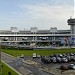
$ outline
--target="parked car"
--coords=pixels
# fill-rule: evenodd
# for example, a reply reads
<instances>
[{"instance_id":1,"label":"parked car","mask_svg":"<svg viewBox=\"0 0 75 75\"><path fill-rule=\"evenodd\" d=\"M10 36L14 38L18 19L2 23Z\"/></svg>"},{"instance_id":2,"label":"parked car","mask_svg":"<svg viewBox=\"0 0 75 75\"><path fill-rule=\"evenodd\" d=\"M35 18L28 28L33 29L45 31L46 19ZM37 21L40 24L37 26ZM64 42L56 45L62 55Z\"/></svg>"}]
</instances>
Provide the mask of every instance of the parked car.
<instances>
[{"instance_id":1,"label":"parked car","mask_svg":"<svg viewBox=\"0 0 75 75\"><path fill-rule=\"evenodd\" d=\"M60 55L58 56L62 58L64 56L62 54L58 54Z\"/></svg>"},{"instance_id":2,"label":"parked car","mask_svg":"<svg viewBox=\"0 0 75 75\"><path fill-rule=\"evenodd\" d=\"M64 58L61 59L63 63L64 62L68 62L68 59L64 57Z\"/></svg>"},{"instance_id":3,"label":"parked car","mask_svg":"<svg viewBox=\"0 0 75 75\"><path fill-rule=\"evenodd\" d=\"M24 54L21 54L20 58L24 58Z\"/></svg>"},{"instance_id":4,"label":"parked car","mask_svg":"<svg viewBox=\"0 0 75 75\"><path fill-rule=\"evenodd\" d=\"M51 57L50 61L51 59L51 62L56 63L57 62L56 57Z\"/></svg>"},{"instance_id":5,"label":"parked car","mask_svg":"<svg viewBox=\"0 0 75 75\"><path fill-rule=\"evenodd\" d=\"M75 64L70 64L68 65L69 69L75 69Z\"/></svg>"},{"instance_id":6,"label":"parked car","mask_svg":"<svg viewBox=\"0 0 75 75\"><path fill-rule=\"evenodd\" d=\"M75 61L75 57L74 56L70 56L71 61Z\"/></svg>"},{"instance_id":7,"label":"parked car","mask_svg":"<svg viewBox=\"0 0 75 75\"><path fill-rule=\"evenodd\" d=\"M52 63L51 62L50 57L41 57L41 61L46 64Z\"/></svg>"},{"instance_id":8,"label":"parked car","mask_svg":"<svg viewBox=\"0 0 75 75\"><path fill-rule=\"evenodd\" d=\"M37 54L37 58L40 58L42 56L38 55Z\"/></svg>"},{"instance_id":9,"label":"parked car","mask_svg":"<svg viewBox=\"0 0 75 75\"><path fill-rule=\"evenodd\" d=\"M57 62L61 62L61 58L60 57L56 57Z\"/></svg>"},{"instance_id":10,"label":"parked car","mask_svg":"<svg viewBox=\"0 0 75 75\"><path fill-rule=\"evenodd\" d=\"M69 56L65 57L69 60L67 61L71 61L71 57Z\"/></svg>"},{"instance_id":11,"label":"parked car","mask_svg":"<svg viewBox=\"0 0 75 75\"><path fill-rule=\"evenodd\" d=\"M54 57L58 57L58 54L54 54Z\"/></svg>"},{"instance_id":12,"label":"parked car","mask_svg":"<svg viewBox=\"0 0 75 75\"><path fill-rule=\"evenodd\" d=\"M61 65L60 68L62 70L69 70L69 69L68 65Z\"/></svg>"},{"instance_id":13,"label":"parked car","mask_svg":"<svg viewBox=\"0 0 75 75\"><path fill-rule=\"evenodd\" d=\"M36 53L33 53L33 56L31 57L36 58L37 57Z\"/></svg>"},{"instance_id":14,"label":"parked car","mask_svg":"<svg viewBox=\"0 0 75 75\"><path fill-rule=\"evenodd\" d=\"M48 58L49 59L45 58L45 56L41 58L41 62L43 60L48 62L51 63L51 62L55 63L59 63L60 61L60 63L65 62L63 63L71 62L75 62L75 53L68 53L64 54L53 54L47 57L50 57Z\"/></svg>"},{"instance_id":15,"label":"parked car","mask_svg":"<svg viewBox=\"0 0 75 75\"><path fill-rule=\"evenodd\" d=\"M70 53L71 56L74 56L74 53Z\"/></svg>"},{"instance_id":16,"label":"parked car","mask_svg":"<svg viewBox=\"0 0 75 75\"><path fill-rule=\"evenodd\" d=\"M68 54L63 54L63 57L66 57L67 55Z\"/></svg>"}]
</instances>

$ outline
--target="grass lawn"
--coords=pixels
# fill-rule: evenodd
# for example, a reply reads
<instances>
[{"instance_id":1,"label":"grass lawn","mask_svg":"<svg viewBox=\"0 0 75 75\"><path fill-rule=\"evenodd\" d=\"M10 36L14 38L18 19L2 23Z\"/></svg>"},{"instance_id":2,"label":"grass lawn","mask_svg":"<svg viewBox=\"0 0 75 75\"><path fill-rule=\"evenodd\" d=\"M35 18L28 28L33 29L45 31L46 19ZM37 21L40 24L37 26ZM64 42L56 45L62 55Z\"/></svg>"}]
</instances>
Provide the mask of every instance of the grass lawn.
<instances>
[{"instance_id":1,"label":"grass lawn","mask_svg":"<svg viewBox=\"0 0 75 75\"><path fill-rule=\"evenodd\" d=\"M8 72L11 72L11 75L19 75L15 72L2 62L3 67L2 68L2 75L9 75Z\"/></svg>"},{"instance_id":2,"label":"grass lawn","mask_svg":"<svg viewBox=\"0 0 75 75\"><path fill-rule=\"evenodd\" d=\"M14 49L16 50L10 49L2 49L3 52L10 54L14 56L21 56L19 55L24 54L26 56L32 56L33 53L38 53L36 54L45 55L47 56L53 54L57 53L55 54L62 53L60 54L66 53L75 52L75 49L65 49L53 50L20 50Z\"/></svg>"}]
</instances>

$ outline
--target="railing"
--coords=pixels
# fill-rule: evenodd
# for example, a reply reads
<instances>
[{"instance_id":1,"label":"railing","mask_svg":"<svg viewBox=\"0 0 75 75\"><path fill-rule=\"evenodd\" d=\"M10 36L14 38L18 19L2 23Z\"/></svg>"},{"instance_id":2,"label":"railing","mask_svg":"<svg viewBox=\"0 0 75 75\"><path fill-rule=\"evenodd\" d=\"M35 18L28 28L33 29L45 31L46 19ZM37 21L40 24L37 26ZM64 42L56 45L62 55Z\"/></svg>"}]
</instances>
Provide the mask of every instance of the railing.
<instances>
[{"instance_id":1,"label":"railing","mask_svg":"<svg viewBox=\"0 0 75 75\"><path fill-rule=\"evenodd\" d=\"M14 36L18 37L22 36L20 37L24 36L22 37L27 36L75 36L75 34L36 34L38 35L34 34L0 34L0 37L16 37Z\"/></svg>"}]
</instances>

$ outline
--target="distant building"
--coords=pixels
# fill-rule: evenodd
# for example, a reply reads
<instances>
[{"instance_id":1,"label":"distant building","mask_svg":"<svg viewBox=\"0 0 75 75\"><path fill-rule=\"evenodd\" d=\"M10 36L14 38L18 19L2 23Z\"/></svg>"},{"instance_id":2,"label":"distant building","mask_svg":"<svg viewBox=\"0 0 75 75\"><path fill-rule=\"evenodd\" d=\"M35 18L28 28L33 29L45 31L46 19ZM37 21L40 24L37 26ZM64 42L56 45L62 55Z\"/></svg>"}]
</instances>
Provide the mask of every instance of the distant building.
<instances>
[{"instance_id":1,"label":"distant building","mask_svg":"<svg viewBox=\"0 0 75 75\"><path fill-rule=\"evenodd\" d=\"M0 30L0 35L4 35L2 36L0 36L1 41L6 41L4 42L9 43L10 41L10 43L14 42L26 44L37 43L37 44L42 43L46 43L50 45L54 45L65 44L70 43L68 44L74 45L75 43L75 36L73 35L72 36L68 34L74 34L75 34L75 19L69 19L67 22L69 23L67 24L71 26L71 30L59 30L55 27L51 27L50 30L40 30L36 27L31 27L31 29L29 30L17 30L19 29L15 27L11 27L10 30ZM67 38L67 41L64 40ZM8 36L3 36L6 35Z\"/></svg>"},{"instance_id":2,"label":"distant building","mask_svg":"<svg viewBox=\"0 0 75 75\"><path fill-rule=\"evenodd\" d=\"M13 30L13 32L10 30L2 30L1 29L0 34L6 35L10 35L8 37L0 37L1 40L6 39L5 41L8 42L9 41L10 42L14 41L12 42L18 42L31 43L35 42L40 43L47 43L47 42L51 44L55 43L56 44L62 43L62 40L64 41L63 43L65 43L64 39L65 37L66 39L66 37L70 39L72 37L66 34L70 34L71 32L71 30L56 30L54 33L54 30L38 30L36 33L32 32L30 31L32 30L23 30L25 31L21 30L17 30L19 31L15 33ZM14 36L16 37L11 36L12 35L16 35ZM17 38L16 36L17 34L18 36ZM52 31L53 31L53 32L52 33ZM65 35L64 36L64 34L65 34ZM19 37L19 35L20 35L20 36Z\"/></svg>"}]
</instances>

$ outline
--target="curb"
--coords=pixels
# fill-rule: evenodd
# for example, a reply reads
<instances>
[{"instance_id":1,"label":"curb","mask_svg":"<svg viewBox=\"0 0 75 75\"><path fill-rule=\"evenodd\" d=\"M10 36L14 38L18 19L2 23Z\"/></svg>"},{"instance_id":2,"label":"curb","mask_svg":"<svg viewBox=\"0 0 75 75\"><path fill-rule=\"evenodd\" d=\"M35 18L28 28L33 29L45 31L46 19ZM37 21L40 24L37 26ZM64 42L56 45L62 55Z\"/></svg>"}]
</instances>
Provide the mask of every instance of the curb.
<instances>
[{"instance_id":1,"label":"curb","mask_svg":"<svg viewBox=\"0 0 75 75\"><path fill-rule=\"evenodd\" d=\"M6 63L2 60L1 59L2 62L14 71L19 75L23 75L20 73L12 67Z\"/></svg>"},{"instance_id":2,"label":"curb","mask_svg":"<svg viewBox=\"0 0 75 75\"><path fill-rule=\"evenodd\" d=\"M17 58L16 57L4 52L0 52L3 53L11 57Z\"/></svg>"}]
</instances>

